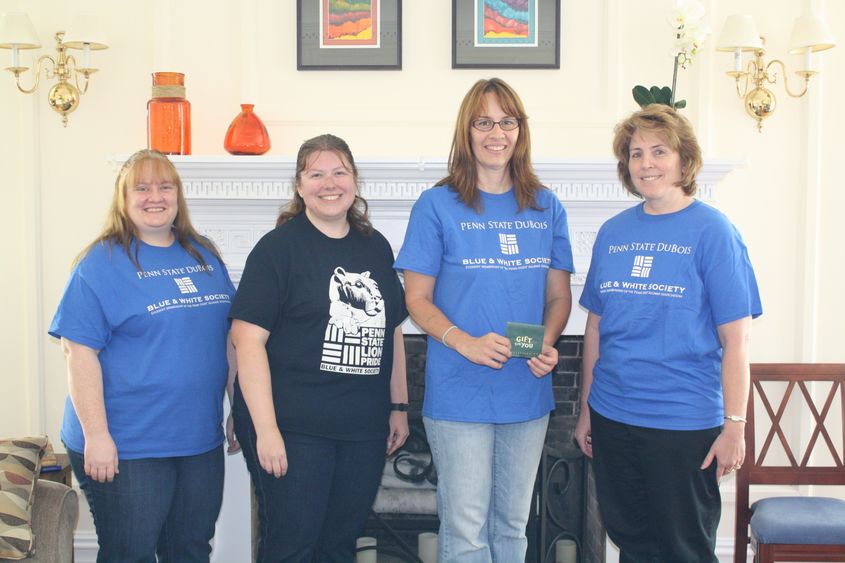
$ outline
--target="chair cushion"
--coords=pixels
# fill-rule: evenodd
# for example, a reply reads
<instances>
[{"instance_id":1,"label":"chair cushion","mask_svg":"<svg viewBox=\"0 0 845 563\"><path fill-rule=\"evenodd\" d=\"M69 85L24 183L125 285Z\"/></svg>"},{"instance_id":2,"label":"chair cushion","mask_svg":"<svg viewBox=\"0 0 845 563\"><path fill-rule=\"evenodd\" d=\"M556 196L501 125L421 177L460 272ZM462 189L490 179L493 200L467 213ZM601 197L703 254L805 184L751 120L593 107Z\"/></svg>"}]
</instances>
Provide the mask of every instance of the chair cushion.
<instances>
[{"instance_id":1,"label":"chair cushion","mask_svg":"<svg viewBox=\"0 0 845 563\"><path fill-rule=\"evenodd\" d=\"M845 544L845 501L839 499L823 497L770 497L751 504L752 516L750 521L751 535L758 543L771 544Z\"/></svg>"},{"instance_id":2,"label":"chair cushion","mask_svg":"<svg viewBox=\"0 0 845 563\"><path fill-rule=\"evenodd\" d=\"M34 541L31 525L31 512L33 492L40 471L41 459L47 443L47 436L16 439L0 439L0 558L15 559L23 559L32 553Z\"/></svg>"}]
</instances>

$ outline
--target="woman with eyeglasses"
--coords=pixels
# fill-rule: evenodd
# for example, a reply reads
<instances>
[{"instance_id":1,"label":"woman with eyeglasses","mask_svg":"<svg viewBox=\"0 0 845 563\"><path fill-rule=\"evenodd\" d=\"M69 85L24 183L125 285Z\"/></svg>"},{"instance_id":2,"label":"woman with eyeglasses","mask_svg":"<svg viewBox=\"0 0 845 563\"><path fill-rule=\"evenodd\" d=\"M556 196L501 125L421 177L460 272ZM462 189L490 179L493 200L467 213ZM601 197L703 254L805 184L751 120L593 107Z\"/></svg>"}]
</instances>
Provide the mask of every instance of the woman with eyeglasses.
<instances>
[{"instance_id":1,"label":"woman with eyeglasses","mask_svg":"<svg viewBox=\"0 0 845 563\"><path fill-rule=\"evenodd\" d=\"M531 164L528 119L517 93L499 78L477 81L466 95L459 110L448 166L448 176L420 196L412 211L406 235L394 268L404 271L407 309L415 322L429 335L423 412L425 427L438 473L439 561L524 561L527 547L526 530L534 481L551 411L554 407L550 374L559 360L555 344L568 319L571 304L570 277L573 265L565 211L556 196L540 184ZM505 336L508 322L544 325L541 353L529 359L512 357L511 341Z\"/></svg>"}]
</instances>

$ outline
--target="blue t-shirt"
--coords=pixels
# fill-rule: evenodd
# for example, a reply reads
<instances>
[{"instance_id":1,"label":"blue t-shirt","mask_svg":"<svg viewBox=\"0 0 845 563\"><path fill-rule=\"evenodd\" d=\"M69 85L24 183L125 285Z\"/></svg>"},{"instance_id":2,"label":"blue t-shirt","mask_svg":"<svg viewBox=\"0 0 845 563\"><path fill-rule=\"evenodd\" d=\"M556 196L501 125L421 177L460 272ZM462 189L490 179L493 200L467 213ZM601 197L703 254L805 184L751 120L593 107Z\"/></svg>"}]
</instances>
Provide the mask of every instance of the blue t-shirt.
<instances>
[{"instance_id":1,"label":"blue t-shirt","mask_svg":"<svg viewBox=\"0 0 845 563\"><path fill-rule=\"evenodd\" d=\"M202 266L176 242L168 247L156 247L140 242L138 254L141 272L132 263L121 246L96 245L74 269L48 333L98 350L102 373L104 398L108 427L121 459L194 455L208 451L222 443L222 404L228 370L226 347L229 308L234 294L234 288L223 265L197 242L193 245L205 259L207 266ZM84 438L78 418L68 396L60 437L69 449L84 452Z\"/></svg>"},{"instance_id":2,"label":"blue t-shirt","mask_svg":"<svg viewBox=\"0 0 845 563\"><path fill-rule=\"evenodd\" d=\"M592 260L580 304L601 317L599 328L599 357L594 367L589 405L603 416L623 423L652 428L678 430L697 430L718 427L724 419L721 374L722 348L716 327L741 318L760 316L762 309L756 280L745 246L738 231L721 212L697 200L681 211L662 215L645 214L642 203L608 220L601 228L593 248Z\"/></svg>"},{"instance_id":3,"label":"blue t-shirt","mask_svg":"<svg viewBox=\"0 0 845 563\"><path fill-rule=\"evenodd\" d=\"M413 208L402 248L394 268L435 277L434 303L450 321L472 336L479 337L491 331L504 336L508 322L543 324L545 286L549 268L574 271L565 210L553 193L544 188L538 191L536 199L539 210L525 209L520 213L513 190L502 194L481 193L482 212L478 212L461 202L456 191L444 185L423 192ZM538 378L532 374L525 359L512 358L499 370L473 363L429 336L426 366L426 381L423 414L434 419L491 423L523 422L543 416L555 407L550 377Z\"/></svg>"}]
</instances>

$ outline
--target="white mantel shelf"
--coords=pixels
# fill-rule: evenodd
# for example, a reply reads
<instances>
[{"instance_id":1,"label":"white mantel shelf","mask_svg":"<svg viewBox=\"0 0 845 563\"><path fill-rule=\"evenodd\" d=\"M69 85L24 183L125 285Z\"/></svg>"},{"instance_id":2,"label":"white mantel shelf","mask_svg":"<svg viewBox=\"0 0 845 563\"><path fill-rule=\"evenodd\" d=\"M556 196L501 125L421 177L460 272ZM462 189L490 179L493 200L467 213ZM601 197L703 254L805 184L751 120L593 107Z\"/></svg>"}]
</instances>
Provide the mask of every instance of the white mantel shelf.
<instances>
[{"instance_id":1,"label":"white mantel shelf","mask_svg":"<svg viewBox=\"0 0 845 563\"><path fill-rule=\"evenodd\" d=\"M194 225L219 246L235 283L239 280L248 254L259 238L273 228L279 208L292 198L295 158L279 156L175 156L171 157L181 176ZM577 303L589 264L593 242L599 227L607 219L638 201L627 193L618 180L615 159L580 159L576 160L534 160L534 167L541 181L559 197L567 211L576 272L572 277L573 303ZM356 160L359 171L361 195L368 201L372 223L390 241L395 253L401 247L411 207L421 193L446 175L446 159L404 158L361 158ZM715 199L715 186L739 164L736 160L706 159L698 180L698 199L712 203ZM585 314L575 305L565 334L583 334ZM116 170L126 157L114 156L110 161Z\"/></svg>"}]
</instances>

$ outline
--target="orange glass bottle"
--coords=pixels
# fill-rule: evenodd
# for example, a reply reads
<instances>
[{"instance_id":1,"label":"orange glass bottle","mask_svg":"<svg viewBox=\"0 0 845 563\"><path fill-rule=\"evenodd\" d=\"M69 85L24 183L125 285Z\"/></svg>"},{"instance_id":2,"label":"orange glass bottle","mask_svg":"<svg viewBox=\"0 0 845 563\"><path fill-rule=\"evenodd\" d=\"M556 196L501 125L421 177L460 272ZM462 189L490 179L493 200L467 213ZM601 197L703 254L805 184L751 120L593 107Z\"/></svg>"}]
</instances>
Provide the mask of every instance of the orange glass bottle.
<instances>
[{"instance_id":1,"label":"orange glass bottle","mask_svg":"<svg viewBox=\"0 0 845 563\"><path fill-rule=\"evenodd\" d=\"M265 125L255 113L253 104L241 104L241 113L231 122L224 139L224 148L230 153L236 155L261 155L267 152L271 145L269 135Z\"/></svg>"},{"instance_id":2,"label":"orange glass bottle","mask_svg":"<svg viewBox=\"0 0 845 563\"><path fill-rule=\"evenodd\" d=\"M148 113L147 132L148 148L158 150L163 153L168 154L191 155L191 127L190 102L185 97L184 74L173 72L157 72L152 74L153 79L152 96L147 105Z\"/></svg>"}]
</instances>

